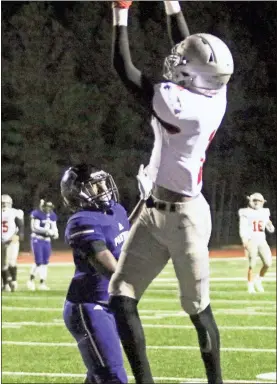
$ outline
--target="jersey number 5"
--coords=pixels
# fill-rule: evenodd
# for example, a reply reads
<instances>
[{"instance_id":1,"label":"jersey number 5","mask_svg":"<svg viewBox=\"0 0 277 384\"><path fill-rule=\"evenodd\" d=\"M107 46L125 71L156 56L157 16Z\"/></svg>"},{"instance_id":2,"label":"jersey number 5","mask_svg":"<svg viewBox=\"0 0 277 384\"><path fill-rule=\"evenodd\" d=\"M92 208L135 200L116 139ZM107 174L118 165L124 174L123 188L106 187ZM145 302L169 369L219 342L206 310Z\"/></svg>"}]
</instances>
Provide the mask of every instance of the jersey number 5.
<instances>
[{"instance_id":1,"label":"jersey number 5","mask_svg":"<svg viewBox=\"0 0 277 384\"><path fill-rule=\"evenodd\" d=\"M203 170L203 166L205 159L203 158L200 159L201 165L198 173L198 177L197 184L199 184L202 180ZM211 134L208 140L208 145L207 143L206 152L208 148L216 133L216 130L214 130Z\"/></svg>"},{"instance_id":2,"label":"jersey number 5","mask_svg":"<svg viewBox=\"0 0 277 384\"><path fill-rule=\"evenodd\" d=\"M2 221L2 232L4 233L8 232L8 221Z\"/></svg>"},{"instance_id":3,"label":"jersey number 5","mask_svg":"<svg viewBox=\"0 0 277 384\"><path fill-rule=\"evenodd\" d=\"M253 231L256 232L263 232L263 221L259 220L261 221L253 221Z\"/></svg>"}]
</instances>

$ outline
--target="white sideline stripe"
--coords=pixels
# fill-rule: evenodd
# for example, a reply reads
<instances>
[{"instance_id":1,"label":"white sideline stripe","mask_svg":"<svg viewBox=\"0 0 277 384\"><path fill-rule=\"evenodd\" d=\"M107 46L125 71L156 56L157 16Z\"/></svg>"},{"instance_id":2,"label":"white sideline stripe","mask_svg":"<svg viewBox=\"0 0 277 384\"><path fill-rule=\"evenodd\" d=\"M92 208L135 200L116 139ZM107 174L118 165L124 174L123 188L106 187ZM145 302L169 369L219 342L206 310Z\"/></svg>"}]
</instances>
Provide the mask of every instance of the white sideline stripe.
<instances>
[{"instance_id":1,"label":"white sideline stripe","mask_svg":"<svg viewBox=\"0 0 277 384\"><path fill-rule=\"evenodd\" d=\"M218 261L233 261L235 262L240 261L244 261L248 260L244 257L229 257L223 258L225 257L219 258L214 258L214 257L209 259L211 263L212 262L215 263ZM72 265L73 267L74 263L72 262L53 262L51 263L50 263L49 267L56 267L68 265ZM19 268L24 267L29 267L33 265L33 263L21 263L19 257ZM172 266L172 262L170 261L169 260L168 266ZM275 259L277 255L273 255L272 258ZM275 261L277 260L272 260Z\"/></svg>"},{"instance_id":2,"label":"white sideline stripe","mask_svg":"<svg viewBox=\"0 0 277 384\"><path fill-rule=\"evenodd\" d=\"M250 304L275 305L276 307L276 301L272 300L250 300L240 299L236 300L218 299L213 299L212 302L215 303L219 303L242 304ZM34 296L36 297L28 296L17 296L5 295L7 296L2 296L2 301L6 299L10 302L12 300L40 300L44 299L51 300L57 300L61 302L62 306L64 301L64 296L55 296L51 297L43 296ZM174 298L160 298L150 297L146 297L141 299L141 303L148 302L169 302L167 303L175 302L179 302L179 298L178 297ZM164 290L167 292L169 291Z\"/></svg>"},{"instance_id":3,"label":"white sideline stripe","mask_svg":"<svg viewBox=\"0 0 277 384\"><path fill-rule=\"evenodd\" d=\"M244 294L245 296L249 296L247 289L243 288L240 290L231 290L231 292L229 291L220 291L219 293L218 289L211 289L210 292L213 295L217 295L215 294L222 295L228 295L229 296L233 294ZM173 287L175 288L167 289L149 287L146 292L147 293L151 292L151 294L158 293L171 293L177 295L179 292L177 285ZM267 288L265 294L276 294L276 290L272 289L272 290ZM165 287L165 285L161 285L161 287Z\"/></svg>"},{"instance_id":4,"label":"white sideline stripe","mask_svg":"<svg viewBox=\"0 0 277 384\"><path fill-rule=\"evenodd\" d=\"M235 315L243 315L250 316L248 315L255 316L276 316L276 311L272 309L272 312L255 312L255 309L259 308L251 308L237 309L221 308L213 311L214 314ZM181 312L174 310L159 310L139 309L140 314L151 314L159 316L174 317L183 317L189 316L185 312ZM2 310L13 311L23 311L21 312L30 311L34 311L61 312L62 314L63 308L35 307L20 307L6 306L2 306Z\"/></svg>"},{"instance_id":5,"label":"white sideline stripe","mask_svg":"<svg viewBox=\"0 0 277 384\"><path fill-rule=\"evenodd\" d=\"M41 346L52 347L76 347L77 345L76 343L62 342L58 343L46 342L28 342L6 341L2 341L2 345L8 345L29 346L33 346L37 347ZM262 353L276 353L276 349L250 348L243 348L221 347L221 351L232 352L247 352L251 353L255 352ZM199 346L147 346L147 349L152 349L157 350L155 349L176 350L195 350L199 351Z\"/></svg>"},{"instance_id":6,"label":"white sideline stripe","mask_svg":"<svg viewBox=\"0 0 277 384\"><path fill-rule=\"evenodd\" d=\"M51 322L33 322L35 321L27 322L3 322L2 325L3 328L7 327L14 328L19 328L22 326L33 326L37 327L46 326L64 326L64 322L62 320L56 321ZM219 326L220 330L240 330L244 331L247 330L276 331L276 327L266 326ZM143 323L143 328L159 328L164 329L162 328L177 329L194 329L195 327L191 325L187 325L165 324L153 324Z\"/></svg>"},{"instance_id":7,"label":"white sideline stripe","mask_svg":"<svg viewBox=\"0 0 277 384\"><path fill-rule=\"evenodd\" d=\"M62 373L46 373L24 372L12 372L4 371L3 370L2 375L11 376L30 376L30 377L34 376L57 377L66 377L85 378L85 374ZM169 377L153 377L154 380L161 380L176 381L174 382L180 381L190 383L194 382L197 383L207 383L206 379L200 378L191 378ZM249 384L256 384L260 383L260 382L252 380L225 380L225 383L233 383L244 384L242 383ZM133 376L128 376L128 379L133 379ZM265 380L264 383L268 383Z\"/></svg>"},{"instance_id":8,"label":"white sideline stripe","mask_svg":"<svg viewBox=\"0 0 277 384\"><path fill-rule=\"evenodd\" d=\"M74 263L72 262L53 262L55 263L51 263L50 262L49 267L53 267L68 266L74 266ZM21 264L19 259L19 263L18 265L19 269L22 268L26 267L30 267L34 264L32 263L23 263Z\"/></svg>"},{"instance_id":9,"label":"white sideline stripe","mask_svg":"<svg viewBox=\"0 0 277 384\"><path fill-rule=\"evenodd\" d=\"M210 277L210 281L222 282L231 281L242 281L247 282L247 279L244 277ZM152 283L152 284L156 282L175 282L177 283L178 281L176 277L168 278L161 278L157 277L159 278L154 279ZM265 276L263 280L264 281L276 281L276 279L272 277L268 276L270 277Z\"/></svg>"}]
</instances>

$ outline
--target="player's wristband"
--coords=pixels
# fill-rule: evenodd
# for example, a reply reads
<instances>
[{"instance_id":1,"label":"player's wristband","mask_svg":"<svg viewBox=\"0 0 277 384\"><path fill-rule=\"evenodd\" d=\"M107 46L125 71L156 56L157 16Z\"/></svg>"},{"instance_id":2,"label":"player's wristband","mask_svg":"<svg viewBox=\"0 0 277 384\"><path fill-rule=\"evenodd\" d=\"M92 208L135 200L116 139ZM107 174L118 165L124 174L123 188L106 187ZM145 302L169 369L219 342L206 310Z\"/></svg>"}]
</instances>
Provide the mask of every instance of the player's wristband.
<instances>
[{"instance_id":1,"label":"player's wristband","mask_svg":"<svg viewBox=\"0 0 277 384\"><path fill-rule=\"evenodd\" d=\"M116 26L127 26L128 18L128 9L118 8L113 8L113 25Z\"/></svg>"},{"instance_id":2,"label":"player's wristband","mask_svg":"<svg viewBox=\"0 0 277 384\"><path fill-rule=\"evenodd\" d=\"M179 1L164 1L165 9L167 15L170 15L179 13L181 10L180 6Z\"/></svg>"}]
</instances>

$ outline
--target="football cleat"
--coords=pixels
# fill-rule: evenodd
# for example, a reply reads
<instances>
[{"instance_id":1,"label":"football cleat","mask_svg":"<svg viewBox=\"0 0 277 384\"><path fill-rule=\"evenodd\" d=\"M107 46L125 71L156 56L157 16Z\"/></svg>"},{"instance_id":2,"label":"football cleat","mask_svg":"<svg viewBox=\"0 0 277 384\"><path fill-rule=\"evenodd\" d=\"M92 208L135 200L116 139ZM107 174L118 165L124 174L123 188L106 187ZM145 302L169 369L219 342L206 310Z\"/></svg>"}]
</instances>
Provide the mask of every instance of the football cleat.
<instances>
[{"instance_id":1,"label":"football cleat","mask_svg":"<svg viewBox=\"0 0 277 384\"><path fill-rule=\"evenodd\" d=\"M18 285L17 281L12 281L10 284L11 291L14 292L18 289Z\"/></svg>"},{"instance_id":2,"label":"football cleat","mask_svg":"<svg viewBox=\"0 0 277 384\"><path fill-rule=\"evenodd\" d=\"M255 279L254 286L255 284L255 288L258 292L262 293L264 292L264 288L263 288L261 279L257 279L256 281Z\"/></svg>"},{"instance_id":3,"label":"football cleat","mask_svg":"<svg viewBox=\"0 0 277 384\"><path fill-rule=\"evenodd\" d=\"M248 293L251 294L255 294L256 293L255 289L254 284L253 282L248 282Z\"/></svg>"},{"instance_id":4,"label":"football cleat","mask_svg":"<svg viewBox=\"0 0 277 384\"><path fill-rule=\"evenodd\" d=\"M51 289L44 283L43 283L41 284L40 284L38 289L43 291L47 291Z\"/></svg>"},{"instance_id":5,"label":"football cleat","mask_svg":"<svg viewBox=\"0 0 277 384\"><path fill-rule=\"evenodd\" d=\"M30 280L27 282L27 288L32 291L35 291L35 282Z\"/></svg>"},{"instance_id":6,"label":"football cleat","mask_svg":"<svg viewBox=\"0 0 277 384\"><path fill-rule=\"evenodd\" d=\"M4 292L11 292L11 289L9 284L6 284L4 287Z\"/></svg>"}]
</instances>

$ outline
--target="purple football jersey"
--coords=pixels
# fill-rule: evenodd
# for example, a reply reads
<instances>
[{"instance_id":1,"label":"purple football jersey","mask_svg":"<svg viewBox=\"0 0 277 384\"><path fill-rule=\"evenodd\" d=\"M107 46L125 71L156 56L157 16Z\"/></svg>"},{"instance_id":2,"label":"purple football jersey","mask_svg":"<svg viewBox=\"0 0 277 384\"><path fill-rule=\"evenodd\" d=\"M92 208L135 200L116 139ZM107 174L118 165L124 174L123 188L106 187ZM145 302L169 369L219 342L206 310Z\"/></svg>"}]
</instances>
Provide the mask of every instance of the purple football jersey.
<instances>
[{"instance_id":1,"label":"purple football jersey","mask_svg":"<svg viewBox=\"0 0 277 384\"><path fill-rule=\"evenodd\" d=\"M38 209L31 211L31 218L33 218L39 220L40 220L40 226L43 228L48 220L53 221L57 221L57 215L53 211L49 213L46 213Z\"/></svg>"},{"instance_id":2,"label":"purple football jersey","mask_svg":"<svg viewBox=\"0 0 277 384\"><path fill-rule=\"evenodd\" d=\"M120 204L114 203L109 211L106 213L99 211L90 211L86 210L77 212L69 218L65 232L65 240L70 245L73 250L73 255L75 267L75 273L68 290L67 296L67 300L76 303L106 302L108 299L108 288L109 280L98 272L88 261L87 255L90 248L90 243L94 241L103 241L116 259L118 259L121 251L122 246L128 234L129 228L129 223L126 211Z\"/></svg>"}]
</instances>

